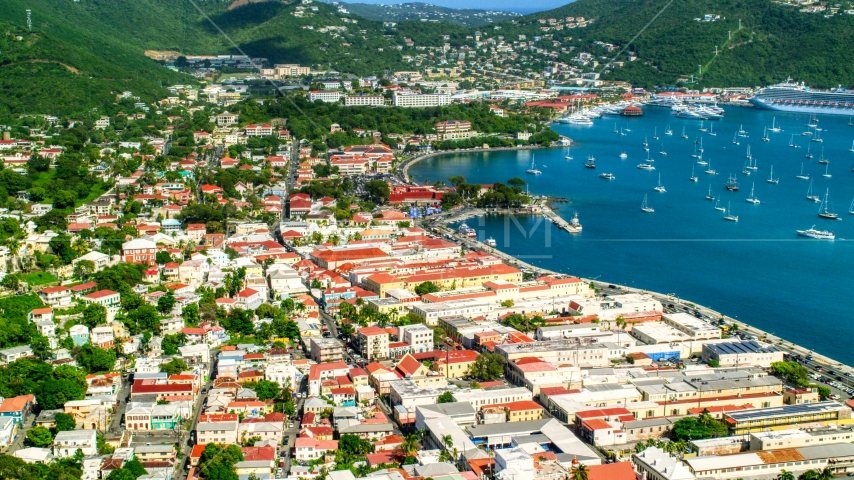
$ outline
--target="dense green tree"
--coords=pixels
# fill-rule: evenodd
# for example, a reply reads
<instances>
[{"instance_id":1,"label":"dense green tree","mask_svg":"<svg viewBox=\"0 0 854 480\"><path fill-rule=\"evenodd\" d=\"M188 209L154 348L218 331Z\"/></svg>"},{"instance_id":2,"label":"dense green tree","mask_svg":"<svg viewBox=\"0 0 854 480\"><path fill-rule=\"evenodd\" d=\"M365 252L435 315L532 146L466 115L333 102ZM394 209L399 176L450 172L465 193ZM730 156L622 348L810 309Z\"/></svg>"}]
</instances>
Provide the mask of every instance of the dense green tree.
<instances>
[{"instance_id":1,"label":"dense green tree","mask_svg":"<svg viewBox=\"0 0 854 480\"><path fill-rule=\"evenodd\" d=\"M674 423L671 435L671 440L684 441L695 440L720 437L728 435L728 428L726 424L714 418L706 410L698 416L688 416Z\"/></svg>"},{"instance_id":2,"label":"dense green tree","mask_svg":"<svg viewBox=\"0 0 854 480\"><path fill-rule=\"evenodd\" d=\"M129 319L139 332L146 331L159 331L160 323L160 317L155 307L146 304L138 307L134 310L128 312L127 318Z\"/></svg>"},{"instance_id":3,"label":"dense green tree","mask_svg":"<svg viewBox=\"0 0 854 480\"><path fill-rule=\"evenodd\" d=\"M80 347L76 353L77 364L89 373L98 373L109 372L114 368L116 360L116 354L114 350L101 348L90 344L87 344Z\"/></svg>"},{"instance_id":4,"label":"dense green tree","mask_svg":"<svg viewBox=\"0 0 854 480\"><path fill-rule=\"evenodd\" d=\"M68 265L73 260L79 256L76 250L72 246L72 240L70 236L65 234L61 234L52 238L48 243L54 254L59 258L63 265Z\"/></svg>"},{"instance_id":5,"label":"dense green tree","mask_svg":"<svg viewBox=\"0 0 854 480\"><path fill-rule=\"evenodd\" d=\"M27 431L26 437L30 444L36 447L43 448L50 446L54 440L50 430L42 426L37 426Z\"/></svg>"},{"instance_id":6,"label":"dense green tree","mask_svg":"<svg viewBox=\"0 0 854 480\"><path fill-rule=\"evenodd\" d=\"M91 303L86 306L83 312L80 321L83 325L85 325L91 329L99 325L105 324L107 320L107 311L104 306L97 304Z\"/></svg>"},{"instance_id":7,"label":"dense green tree","mask_svg":"<svg viewBox=\"0 0 854 480\"><path fill-rule=\"evenodd\" d=\"M805 386L809 384L809 372L804 366L796 362L790 361L786 361L782 362L775 362L771 364L771 370L774 374L783 378L788 382L801 386Z\"/></svg>"},{"instance_id":8,"label":"dense green tree","mask_svg":"<svg viewBox=\"0 0 854 480\"><path fill-rule=\"evenodd\" d=\"M171 376L185 371L188 367L186 363L183 359L179 358L174 358L169 362L160 364L160 371L166 373Z\"/></svg>"},{"instance_id":9,"label":"dense green tree","mask_svg":"<svg viewBox=\"0 0 854 480\"><path fill-rule=\"evenodd\" d=\"M505 362L504 357L499 354L493 353L481 353L470 367L469 374L481 381L492 381L498 379L503 375Z\"/></svg>"},{"instance_id":10,"label":"dense green tree","mask_svg":"<svg viewBox=\"0 0 854 480\"><path fill-rule=\"evenodd\" d=\"M374 444L355 435L345 434L340 436L339 443L339 449L346 454L355 456L356 455L365 455L374 451Z\"/></svg>"},{"instance_id":11,"label":"dense green tree","mask_svg":"<svg viewBox=\"0 0 854 480\"><path fill-rule=\"evenodd\" d=\"M162 314L167 314L172 311L176 303L176 301L173 290L168 289L165 295L161 296L158 300L157 305L157 310Z\"/></svg>"},{"instance_id":12,"label":"dense green tree","mask_svg":"<svg viewBox=\"0 0 854 480\"><path fill-rule=\"evenodd\" d=\"M437 403L451 403L455 401L451 392L447 391L440 394L440 395L437 399Z\"/></svg>"},{"instance_id":13,"label":"dense green tree","mask_svg":"<svg viewBox=\"0 0 854 480\"><path fill-rule=\"evenodd\" d=\"M60 412L55 415L55 430L58 432L76 430L76 422L73 416L69 414Z\"/></svg>"},{"instance_id":14,"label":"dense green tree","mask_svg":"<svg viewBox=\"0 0 854 480\"><path fill-rule=\"evenodd\" d=\"M431 281L427 281L420 284L415 287L414 291L417 295L422 296L431 293L437 292L441 289Z\"/></svg>"},{"instance_id":15,"label":"dense green tree","mask_svg":"<svg viewBox=\"0 0 854 480\"><path fill-rule=\"evenodd\" d=\"M388 201L390 194L390 189L387 182L380 180L371 180L365 183L365 191L368 195L370 200L378 204L382 204Z\"/></svg>"},{"instance_id":16,"label":"dense green tree","mask_svg":"<svg viewBox=\"0 0 854 480\"><path fill-rule=\"evenodd\" d=\"M244 385L245 387L253 390L261 401L278 398L281 391L280 385L276 382L267 380L261 380L257 382L250 382Z\"/></svg>"},{"instance_id":17,"label":"dense green tree","mask_svg":"<svg viewBox=\"0 0 854 480\"><path fill-rule=\"evenodd\" d=\"M155 260L157 264L162 265L173 261L172 256L167 252L162 250L157 252L155 256Z\"/></svg>"},{"instance_id":18,"label":"dense green tree","mask_svg":"<svg viewBox=\"0 0 854 480\"><path fill-rule=\"evenodd\" d=\"M186 343L186 336L182 333L177 334L168 334L163 336L161 344L161 347L165 355L175 355L179 353L178 348Z\"/></svg>"},{"instance_id":19,"label":"dense green tree","mask_svg":"<svg viewBox=\"0 0 854 480\"><path fill-rule=\"evenodd\" d=\"M95 265L93 261L89 260L81 260L76 262L74 266L73 273L74 276L84 281L88 280L89 276L95 271Z\"/></svg>"}]
</instances>

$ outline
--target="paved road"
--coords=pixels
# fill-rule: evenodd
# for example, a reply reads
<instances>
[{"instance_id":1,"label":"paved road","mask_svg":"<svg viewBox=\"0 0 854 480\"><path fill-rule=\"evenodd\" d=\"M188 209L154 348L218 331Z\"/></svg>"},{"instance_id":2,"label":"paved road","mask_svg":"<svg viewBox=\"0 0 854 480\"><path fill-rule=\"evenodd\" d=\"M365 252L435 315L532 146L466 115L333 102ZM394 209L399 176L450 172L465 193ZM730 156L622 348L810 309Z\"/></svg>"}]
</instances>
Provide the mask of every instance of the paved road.
<instances>
[{"instance_id":1,"label":"paved road","mask_svg":"<svg viewBox=\"0 0 854 480\"><path fill-rule=\"evenodd\" d=\"M213 360L208 366L208 381L202 387L206 393L200 393L197 398L194 407L193 420L189 431L182 430L178 443L178 449L182 454L181 459L181 463L177 465L174 471L173 480L181 480L186 477L187 470L184 469L184 464L189 460L187 460L193 448L190 444L190 432L195 431L202 411L202 406L207 398L207 394L210 390L213 382Z\"/></svg>"}]
</instances>

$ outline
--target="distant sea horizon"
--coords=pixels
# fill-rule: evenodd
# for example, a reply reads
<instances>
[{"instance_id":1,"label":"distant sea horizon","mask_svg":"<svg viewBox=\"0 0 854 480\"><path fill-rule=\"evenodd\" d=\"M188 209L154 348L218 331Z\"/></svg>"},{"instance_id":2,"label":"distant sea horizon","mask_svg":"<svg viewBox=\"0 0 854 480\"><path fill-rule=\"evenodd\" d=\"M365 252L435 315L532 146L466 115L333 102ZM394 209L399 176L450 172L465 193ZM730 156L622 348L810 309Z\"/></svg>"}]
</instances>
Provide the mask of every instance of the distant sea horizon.
<instances>
[{"instance_id":1,"label":"distant sea horizon","mask_svg":"<svg viewBox=\"0 0 854 480\"><path fill-rule=\"evenodd\" d=\"M508 0L487 1L485 0L467 0L463 1L443 0L430 1L386 0L367 0L343 1L341 3L359 3L377 5L390 5L412 3L424 3L447 8L458 9L473 9L512 12L526 15L542 11L552 10L571 3L575 0L548 0L544 2L538 2L538 6L534 7L530 5L520 5L515 2Z\"/></svg>"}]
</instances>

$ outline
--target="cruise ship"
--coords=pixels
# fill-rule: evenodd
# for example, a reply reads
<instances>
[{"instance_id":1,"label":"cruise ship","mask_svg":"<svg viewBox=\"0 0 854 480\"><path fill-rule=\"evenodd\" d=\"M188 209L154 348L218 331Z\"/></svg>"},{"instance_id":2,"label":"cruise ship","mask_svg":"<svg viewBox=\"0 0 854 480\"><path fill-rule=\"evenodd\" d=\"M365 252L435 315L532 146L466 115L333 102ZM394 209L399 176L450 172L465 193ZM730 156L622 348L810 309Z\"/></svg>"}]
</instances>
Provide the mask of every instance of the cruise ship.
<instances>
[{"instance_id":1,"label":"cruise ship","mask_svg":"<svg viewBox=\"0 0 854 480\"><path fill-rule=\"evenodd\" d=\"M799 113L807 113L839 115L854 115L854 90L840 87L829 90L813 90L801 83L793 83L788 79L782 83L763 88L753 97L748 100L758 108Z\"/></svg>"}]
</instances>

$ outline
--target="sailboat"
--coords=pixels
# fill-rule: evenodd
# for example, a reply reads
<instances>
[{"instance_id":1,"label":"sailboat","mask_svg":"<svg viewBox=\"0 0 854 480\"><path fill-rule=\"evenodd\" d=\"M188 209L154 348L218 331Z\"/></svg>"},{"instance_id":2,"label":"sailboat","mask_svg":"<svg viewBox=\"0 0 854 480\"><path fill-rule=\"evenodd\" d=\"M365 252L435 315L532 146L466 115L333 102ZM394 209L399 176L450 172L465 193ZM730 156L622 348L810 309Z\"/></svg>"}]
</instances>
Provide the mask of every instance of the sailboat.
<instances>
[{"instance_id":1,"label":"sailboat","mask_svg":"<svg viewBox=\"0 0 854 480\"><path fill-rule=\"evenodd\" d=\"M692 158L698 158L697 149L697 144L695 144L694 149L694 153L692 154Z\"/></svg>"},{"instance_id":2,"label":"sailboat","mask_svg":"<svg viewBox=\"0 0 854 480\"><path fill-rule=\"evenodd\" d=\"M701 124L698 130L702 132L704 132L708 131L708 129L704 127L704 120L701 120Z\"/></svg>"},{"instance_id":3,"label":"sailboat","mask_svg":"<svg viewBox=\"0 0 854 480\"><path fill-rule=\"evenodd\" d=\"M849 150L850 152L854 152L854 141L852 141L852 146Z\"/></svg>"},{"instance_id":4,"label":"sailboat","mask_svg":"<svg viewBox=\"0 0 854 480\"><path fill-rule=\"evenodd\" d=\"M813 194L812 189L813 182L811 180L810 182L806 198L814 202L820 202L821 200L819 197Z\"/></svg>"},{"instance_id":5,"label":"sailboat","mask_svg":"<svg viewBox=\"0 0 854 480\"><path fill-rule=\"evenodd\" d=\"M817 130L817 132L815 136L813 137L811 141L814 142L818 142L820 143L824 141L822 140L824 139L820 138L820 130Z\"/></svg>"},{"instance_id":6,"label":"sailboat","mask_svg":"<svg viewBox=\"0 0 854 480\"><path fill-rule=\"evenodd\" d=\"M748 145L747 148L746 158L749 160L753 158L752 157L750 149L750 145Z\"/></svg>"},{"instance_id":7,"label":"sailboat","mask_svg":"<svg viewBox=\"0 0 854 480\"><path fill-rule=\"evenodd\" d=\"M710 183L706 199L709 200L715 200L715 197L711 195L711 185ZM854 203L852 203L853 204L854 206Z\"/></svg>"},{"instance_id":8,"label":"sailboat","mask_svg":"<svg viewBox=\"0 0 854 480\"><path fill-rule=\"evenodd\" d=\"M810 159L814 158L813 157L813 156L810 152L810 146L808 143L808 151L805 156L805 158Z\"/></svg>"},{"instance_id":9,"label":"sailboat","mask_svg":"<svg viewBox=\"0 0 854 480\"><path fill-rule=\"evenodd\" d=\"M771 132L778 132L781 130L780 128L776 126L776 117L773 117L772 122L772 126L770 129Z\"/></svg>"},{"instance_id":10,"label":"sailboat","mask_svg":"<svg viewBox=\"0 0 854 480\"><path fill-rule=\"evenodd\" d=\"M737 133L739 137L748 137L748 136L747 132L743 129L743 125L740 125L740 127Z\"/></svg>"},{"instance_id":11,"label":"sailboat","mask_svg":"<svg viewBox=\"0 0 854 480\"><path fill-rule=\"evenodd\" d=\"M681 138L686 139L688 138L687 134L685 132L685 128L683 125L683 131L681 135Z\"/></svg>"},{"instance_id":12,"label":"sailboat","mask_svg":"<svg viewBox=\"0 0 854 480\"><path fill-rule=\"evenodd\" d=\"M587 161L584 165L586 169L587 168L595 169L596 168L595 163L595 158L591 155L592 156L588 156Z\"/></svg>"},{"instance_id":13,"label":"sailboat","mask_svg":"<svg viewBox=\"0 0 854 480\"><path fill-rule=\"evenodd\" d=\"M658 153L661 155L667 155L667 153L664 149L664 145L662 144L661 148L662 148L660 152Z\"/></svg>"},{"instance_id":14,"label":"sailboat","mask_svg":"<svg viewBox=\"0 0 854 480\"><path fill-rule=\"evenodd\" d=\"M712 170L710 162L709 160L707 169L705 170L704 171L705 174L716 175L716 172L713 168Z\"/></svg>"},{"instance_id":15,"label":"sailboat","mask_svg":"<svg viewBox=\"0 0 854 480\"><path fill-rule=\"evenodd\" d=\"M690 178L689 176L689 180L693 182L697 182L698 180L694 173L694 168L692 165L692 172Z\"/></svg>"},{"instance_id":16,"label":"sailboat","mask_svg":"<svg viewBox=\"0 0 854 480\"><path fill-rule=\"evenodd\" d=\"M734 133L733 141L732 143L736 145L740 145L740 143L737 138L737 133Z\"/></svg>"},{"instance_id":17,"label":"sailboat","mask_svg":"<svg viewBox=\"0 0 854 480\"><path fill-rule=\"evenodd\" d=\"M767 178L767 183L777 184L779 183L779 179L775 179L773 176L773 166L772 164L770 171L770 175L768 179Z\"/></svg>"},{"instance_id":18,"label":"sailboat","mask_svg":"<svg viewBox=\"0 0 854 480\"><path fill-rule=\"evenodd\" d=\"M708 133L708 135L713 136L717 136L717 132L716 134L713 130L713 124L712 124Z\"/></svg>"},{"instance_id":19,"label":"sailboat","mask_svg":"<svg viewBox=\"0 0 854 480\"><path fill-rule=\"evenodd\" d=\"M817 125L818 120L816 116L814 114L810 114L810 117L809 122L806 126L810 128L815 128L819 125Z\"/></svg>"},{"instance_id":20,"label":"sailboat","mask_svg":"<svg viewBox=\"0 0 854 480\"><path fill-rule=\"evenodd\" d=\"M852 200L852 202L850 206L849 207L849 214L850 214L854 215L854 200Z\"/></svg>"},{"instance_id":21,"label":"sailboat","mask_svg":"<svg viewBox=\"0 0 854 480\"><path fill-rule=\"evenodd\" d=\"M767 127L765 127L765 130L763 134L762 141L766 142L770 141L770 138L768 136L767 131Z\"/></svg>"},{"instance_id":22,"label":"sailboat","mask_svg":"<svg viewBox=\"0 0 854 480\"><path fill-rule=\"evenodd\" d=\"M801 167L800 174L796 176L796 178L805 180L809 180L809 175L804 175L803 172L803 164L802 162Z\"/></svg>"},{"instance_id":23,"label":"sailboat","mask_svg":"<svg viewBox=\"0 0 854 480\"><path fill-rule=\"evenodd\" d=\"M621 152L619 156L620 159L624 159L627 158L627 154L625 152Z\"/></svg>"},{"instance_id":24,"label":"sailboat","mask_svg":"<svg viewBox=\"0 0 854 480\"><path fill-rule=\"evenodd\" d=\"M661 185L660 172L659 174L658 181L658 185L653 189L656 191L662 193L666 193L666 191L662 184Z\"/></svg>"},{"instance_id":25,"label":"sailboat","mask_svg":"<svg viewBox=\"0 0 854 480\"><path fill-rule=\"evenodd\" d=\"M825 174L821 175L826 178L831 178L832 176L833 175L829 174L828 168L829 170L829 164L826 164L826 169Z\"/></svg>"},{"instance_id":26,"label":"sailboat","mask_svg":"<svg viewBox=\"0 0 854 480\"><path fill-rule=\"evenodd\" d=\"M818 163L823 164L828 164L829 162L829 160L825 159L823 156L824 149L822 146L822 153L819 161L818 162Z\"/></svg>"},{"instance_id":27,"label":"sailboat","mask_svg":"<svg viewBox=\"0 0 854 480\"><path fill-rule=\"evenodd\" d=\"M533 157L532 160L531 168L526 170L526 173L530 174L539 175L542 173L540 170L536 169L535 165L535 161Z\"/></svg>"},{"instance_id":28,"label":"sailboat","mask_svg":"<svg viewBox=\"0 0 854 480\"><path fill-rule=\"evenodd\" d=\"M571 146L567 146L567 149L565 157L566 160L572 160L573 158L571 154L570 155Z\"/></svg>"},{"instance_id":29,"label":"sailboat","mask_svg":"<svg viewBox=\"0 0 854 480\"><path fill-rule=\"evenodd\" d=\"M642 145L644 145L642 146L646 148L648 147L648 143L646 135L644 141Z\"/></svg>"},{"instance_id":30,"label":"sailboat","mask_svg":"<svg viewBox=\"0 0 854 480\"><path fill-rule=\"evenodd\" d=\"M618 128L617 130L617 125L615 122L614 127L613 133L619 133Z\"/></svg>"},{"instance_id":31,"label":"sailboat","mask_svg":"<svg viewBox=\"0 0 854 480\"><path fill-rule=\"evenodd\" d=\"M625 132L631 132L632 130L630 128L626 127L624 128Z\"/></svg>"},{"instance_id":32,"label":"sailboat","mask_svg":"<svg viewBox=\"0 0 854 480\"><path fill-rule=\"evenodd\" d=\"M750 194L746 200L746 201L755 205L760 203L759 199L755 197L754 191L755 187L755 183L752 185Z\"/></svg>"},{"instance_id":33,"label":"sailboat","mask_svg":"<svg viewBox=\"0 0 854 480\"><path fill-rule=\"evenodd\" d=\"M728 202L728 206L727 209L725 217L724 215L724 220L738 222L738 216L735 216L731 214L730 202Z\"/></svg>"},{"instance_id":34,"label":"sailboat","mask_svg":"<svg viewBox=\"0 0 854 480\"><path fill-rule=\"evenodd\" d=\"M702 138L700 138L700 144L699 149L698 151L702 154L704 151L703 145Z\"/></svg>"},{"instance_id":35,"label":"sailboat","mask_svg":"<svg viewBox=\"0 0 854 480\"><path fill-rule=\"evenodd\" d=\"M756 159L751 156L751 157L748 161L747 169L755 171L758 170L757 161Z\"/></svg>"},{"instance_id":36,"label":"sailboat","mask_svg":"<svg viewBox=\"0 0 854 480\"><path fill-rule=\"evenodd\" d=\"M721 211L725 211L727 210L723 207L721 207L719 206L720 198L718 198L714 201L716 201L714 208L716 210Z\"/></svg>"},{"instance_id":37,"label":"sailboat","mask_svg":"<svg viewBox=\"0 0 854 480\"><path fill-rule=\"evenodd\" d=\"M698 160L696 163L700 165L708 165L708 162L707 162L702 159L702 155L697 156Z\"/></svg>"},{"instance_id":38,"label":"sailboat","mask_svg":"<svg viewBox=\"0 0 854 480\"><path fill-rule=\"evenodd\" d=\"M670 129L670 124L668 124L665 131L665 135L672 136L673 134L671 127Z\"/></svg>"},{"instance_id":39,"label":"sailboat","mask_svg":"<svg viewBox=\"0 0 854 480\"><path fill-rule=\"evenodd\" d=\"M645 195L642 204L641 210L646 213L653 213L654 209L648 206L647 197L646 193Z\"/></svg>"},{"instance_id":40,"label":"sailboat","mask_svg":"<svg viewBox=\"0 0 854 480\"><path fill-rule=\"evenodd\" d=\"M823 200L819 210L818 216L822 218L831 219L838 219L838 215L835 213L829 211L829 189L827 189Z\"/></svg>"},{"instance_id":41,"label":"sailboat","mask_svg":"<svg viewBox=\"0 0 854 480\"><path fill-rule=\"evenodd\" d=\"M657 127L655 127L654 130L654 134L653 139L655 140L659 140L659 136L657 134Z\"/></svg>"},{"instance_id":42,"label":"sailboat","mask_svg":"<svg viewBox=\"0 0 854 480\"><path fill-rule=\"evenodd\" d=\"M734 175L730 174L728 181L725 184L726 189L730 191L737 191L740 189L739 188L737 184L737 179Z\"/></svg>"},{"instance_id":43,"label":"sailboat","mask_svg":"<svg viewBox=\"0 0 854 480\"><path fill-rule=\"evenodd\" d=\"M790 141L788 146L794 148L797 146L794 143L794 134L792 134Z\"/></svg>"}]
</instances>

